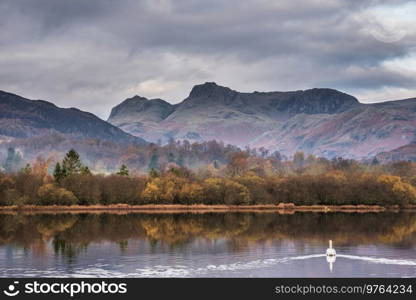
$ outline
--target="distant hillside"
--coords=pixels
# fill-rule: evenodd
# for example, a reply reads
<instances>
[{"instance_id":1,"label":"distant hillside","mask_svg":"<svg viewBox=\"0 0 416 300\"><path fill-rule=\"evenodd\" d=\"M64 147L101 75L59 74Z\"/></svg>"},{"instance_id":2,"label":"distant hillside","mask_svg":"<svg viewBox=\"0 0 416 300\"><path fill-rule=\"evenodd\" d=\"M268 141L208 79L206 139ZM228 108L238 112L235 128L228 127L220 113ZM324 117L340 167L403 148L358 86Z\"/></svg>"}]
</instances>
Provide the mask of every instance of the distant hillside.
<instances>
[{"instance_id":1,"label":"distant hillside","mask_svg":"<svg viewBox=\"0 0 416 300\"><path fill-rule=\"evenodd\" d=\"M353 96L331 89L312 89L303 91L281 92L264 92L242 93L216 84L211 81L194 87L188 97L179 104L173 105L160 99L150 100L137 96L126 100L113 109L109 118L109 122L132 134L153 142L161 141L165 143L171 138L180 140L203 141L215 139L241 147L249 146L253 148L265 147L271 151L278 151L285 155L290 156L297 151L302 151L320 156L331 157L340 156L359 159L373 156L381 152L389 151L416 141L416 99L370 104L362 104Z\"/></svg>"},{"instance_id":2,"label":"distant hillside","mask_svg":"<svg viewBox=\"0 0 416 300\"><path fill-rule=\"evenodd\" d=\"M377 155L376 158L379 162L384 163L395 161L411 161L416 162L416 143L406 145L393 150L388 152L383 152Z\"/></svg>"},{"instance_id":3,"label":"distant hillside","mask_svg":"<svg viewBox=\"0 0 416 300\"><path fill-rule=\"evenodd\" d=\"M145 172L152 168L163 170L170 164L192 168L196 169L200 167L212 164L216 166L223 165L227 163L230 156L234 153L241 150L233 146L221 144L214 141L204 142L200 144L185 142L181 143L175 142L162 146L149 143L144 145L131 145L127 146L124 144L96 139L92 139L72 138L68 136L59 134L36 136L29 138L16 138L11 141L0 143L0 174L3 168L6 169L6 164L9 148L15 149L21 156L13 165L15 170L19 170L27 163L35 163L40 157L48 162L50 172L52 172L56 162L63 158L69 149L74 149L80 154L83 163L95 172L105 172L118 170L122 164L126 164L131 170Z\"/></svg>"},{"instance_id":4,"label":"distant hillside","mask_svg":"<svg viewBox=\"0 0 416 300\"><path fill-rule=\"evenodd\" d=\"M60 108L49 102L41 100L30 100L4 91L0 91L0 135L3 139L14 138L29 138L35 136L45 136L53 134L63 134L67 136L86 139L90 138L113 142L139 144L146 143L143 139L131 135L89 113L73 108Z\"/></svg>"}]
</instances>

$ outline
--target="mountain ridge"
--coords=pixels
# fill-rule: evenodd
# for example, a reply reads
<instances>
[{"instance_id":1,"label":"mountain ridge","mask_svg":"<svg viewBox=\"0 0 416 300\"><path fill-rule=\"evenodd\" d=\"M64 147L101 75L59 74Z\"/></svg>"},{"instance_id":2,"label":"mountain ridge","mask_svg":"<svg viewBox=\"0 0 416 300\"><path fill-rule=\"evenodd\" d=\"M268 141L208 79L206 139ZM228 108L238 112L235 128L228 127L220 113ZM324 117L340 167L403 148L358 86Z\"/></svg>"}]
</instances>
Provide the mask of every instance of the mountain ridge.
<instances>
[{"instance_id":1,"label":"mountain ridge","mask_svg":"<svg viewBox=\"0 0 416 300\"><path fill-rule=\"evenodd\" d=\"M82 111L77 108L61 108L50 102L43 100L31 100L18 95L0 90L0 135L15 138L25 138L35 136L57 133L83 138L94 138L116 142L142 144L146 142L142 139L131 135L101 119L89 112Z\"/></svg>"},{"instance_id":2,"label":"mountain ridge","mask_svg":"<svg viewBox=\"0 0 416 300\"><path fill-rule=\"evenodd\" d=\"M178 104L173 104L161 99L148 99L137 95L125 100L112 109L108 122L100 119L93 114L74 108L61 108L50 102L43 100L32 100L0 90L0 142L15 138L23 138L52 135L57 133L72 137L86 139L99 139L125 144L146 144L145 140L155 143L167 143L170 139L185 140L196 142L215 140L240 147L265 148L271 152L277 151L286 156L290 156L299 151L329 158L338 156L357 159L373 157L381 153L386 157L415 158L411 151L416 151L414 144L416 140L416 98L412 98L374 103L361 103L353 96L331 89L317 88L306 90L283 92L263 92L243 93L210 82L194 86L188 97ZM394 151L394 155L385 155Z\"/></svg>"},{"instance_id":3,"label":"mountain ridge","mask_svg":"<svg viewBox=\"0 0 416 300\"><path fill-rule=\"evenodd\" d=\"M326 157L343 156L354 158L361 158L392 150L416 140L416 134L411 128L416 125L416 98L370 104L360 103L355 97L333 89L321 88L284 92L263 92L243 93L218 85L214 81L193 86L188 97L178 104L172 105L165 101L168 112L163 116L159 113L149 123L144 116L151 116L156 112L144 109L136 114L132 113L127 118L122 114L112 113L108 121L128 132L154 142L159 141L166 142L171 138L180 140L185 139L196 141L215 139L242 147L264 147L272 151L279 151L286 155L290 155L297 151L301 151Z\"/></svg>"}]
</instances>

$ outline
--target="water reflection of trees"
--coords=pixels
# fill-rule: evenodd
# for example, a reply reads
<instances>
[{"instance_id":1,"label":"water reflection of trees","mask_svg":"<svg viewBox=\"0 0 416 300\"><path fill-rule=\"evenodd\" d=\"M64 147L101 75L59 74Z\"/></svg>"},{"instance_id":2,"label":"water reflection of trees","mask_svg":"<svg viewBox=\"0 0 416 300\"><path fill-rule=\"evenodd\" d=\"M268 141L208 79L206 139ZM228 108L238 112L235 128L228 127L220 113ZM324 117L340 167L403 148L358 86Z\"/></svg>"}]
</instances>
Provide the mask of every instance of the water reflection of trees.
<instances>
[{"instance_id":1,"label":"water reflection of trees","mask_svg":"<svg viewBox=\"0 0 416 300\"><path fill-rule=\"evenodd\" d=\"M123 252L129 247L128 240L132 239L147 240L152 245L162 243L172 247L184 247L197 238L209 240L225 239L233 249L237 249L256 243L262 243L292 240L308 242L315 241L325 243L329 239L333 239L337 245L350 244L362 244L379 243L412 247L416 242L416 213L377 213L357 214L335 213L297 213L293 215L281 215L269 213L185 214L128 214L124 215L108 214L64 214L54 215L50 214L20 215L0 215L0 245L13 244L33 251L40 255L46 250L45 244L51 242L55 253L62 255L70 259L74 258L82 251L86 251L90 243L98 243L106 241L117 243Z\"/></svg>"}]
</instances>

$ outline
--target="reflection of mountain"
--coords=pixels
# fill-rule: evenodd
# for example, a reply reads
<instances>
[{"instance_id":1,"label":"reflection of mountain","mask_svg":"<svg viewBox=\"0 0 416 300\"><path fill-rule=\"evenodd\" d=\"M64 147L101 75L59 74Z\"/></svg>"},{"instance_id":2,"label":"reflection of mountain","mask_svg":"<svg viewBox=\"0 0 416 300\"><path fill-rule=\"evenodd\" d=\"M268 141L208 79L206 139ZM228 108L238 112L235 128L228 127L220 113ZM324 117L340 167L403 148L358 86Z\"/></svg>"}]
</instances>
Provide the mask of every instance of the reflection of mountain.
<instances>
[{"instance_id":1,"label":"reflection of mountain","mask_svg":"<svg viewBox=\"0 0 416 300\"><path fill-rule=\"evenodd\" d=\"M109 214L93 215L0 215L0 245L13 243L28 248L38 247L42 250L41 244L52 239L55 251L70 257L76 256L80 249L86 250L89 243L110 241L119 243L120 247L128 248L127 239L145 239L154 244L160 243L172 246L177 245L185 246L195 239L200 238L207 240L226 240L233 249L237 250L253 243L265 243L269 241L317 241L325 245L329 239L333 239L336 246L340 246L344 244L352 245L363 244L398 244L412 246L416 245L416 215L411 213L381 213L353 214L333 213L329 214L319 213L297 213L293 215L279 215L271 213L254 214L250 213L232 213L228 214L139 214L117 215Z\"/></svg>"},{"instance_id":2,"label":"reflection of mountain","mask_svg":"<svg viewBox=\"0 0 416 300\"><path fill-rule=\"evenodd\" d=\"M416 140L416 99L372 104L361 104L352 96L330 89L316 89L288 92L264 92L242 93L211 83L205 83L194 87L187 98L179 104L172 105L160 99L149 100L138 96L128 99L114 107L108 120L111 123L132 134L153 142L160 140L164 142L171 138L198 141L215 139L239 146L264 147L290 155L299 150L327 157L339 156L358 158L376 155L380 152L392 150Z\"/></svg>"}]
</instances>

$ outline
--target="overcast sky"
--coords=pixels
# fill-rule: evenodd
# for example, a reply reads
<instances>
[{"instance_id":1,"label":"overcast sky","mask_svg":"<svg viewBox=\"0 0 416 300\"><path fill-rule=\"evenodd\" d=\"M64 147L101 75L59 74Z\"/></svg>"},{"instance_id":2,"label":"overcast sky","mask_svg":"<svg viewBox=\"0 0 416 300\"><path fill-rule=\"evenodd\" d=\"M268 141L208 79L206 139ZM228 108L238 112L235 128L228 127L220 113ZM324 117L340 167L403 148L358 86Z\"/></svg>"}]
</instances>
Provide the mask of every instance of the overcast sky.
<instances>
[{"instance_id":1,"label":"overcast sky","mask_svg":"<svg viewBox=\"0 0 416 300\"><path fill-rule=\"evenodd\" d=\"M34 99L44 99L64 107L75 107L92 112L105 119L114 105L136 94L150 98L160 97L174 104L182 100L188 95L193 85L208 81L213 81L240 91L280 91L324 87L335 88L354 95L362 102L371 102L416 97L416 1L289 0L142 0L0 0L0 89Z\"/></svg>"}]
</instances>

